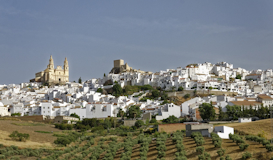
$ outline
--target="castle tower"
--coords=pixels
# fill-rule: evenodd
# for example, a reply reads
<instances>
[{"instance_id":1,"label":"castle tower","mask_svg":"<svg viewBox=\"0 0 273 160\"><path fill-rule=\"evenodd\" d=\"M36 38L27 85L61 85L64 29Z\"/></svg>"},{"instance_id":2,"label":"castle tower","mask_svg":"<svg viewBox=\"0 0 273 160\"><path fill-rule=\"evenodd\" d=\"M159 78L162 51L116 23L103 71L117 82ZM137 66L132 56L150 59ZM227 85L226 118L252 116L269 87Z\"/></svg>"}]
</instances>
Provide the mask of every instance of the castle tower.
<instances>
[{"instance_id":1,"label":"castle tower","mask_svg":"<svg viewBox=\"0 0 273 160\"><path fill-rule=\"evenodd\" d=\"M54 70L54 62L52 56L52 54L50 57L49 64L47 68L50 70Z\"/></svg>"},{"instance_id":2,"label":"castle tower","mask_svg":"<svg viewBox=\"0 0 273 160\"><path fill-rule=\"evenodd\" d=\"M66 80L68 83L69 79L69 67L68 62L66 57L64 63L64 69L63 67L64 71L64 76L68 77L67 78Z\"/></svg>"}]
</instances>

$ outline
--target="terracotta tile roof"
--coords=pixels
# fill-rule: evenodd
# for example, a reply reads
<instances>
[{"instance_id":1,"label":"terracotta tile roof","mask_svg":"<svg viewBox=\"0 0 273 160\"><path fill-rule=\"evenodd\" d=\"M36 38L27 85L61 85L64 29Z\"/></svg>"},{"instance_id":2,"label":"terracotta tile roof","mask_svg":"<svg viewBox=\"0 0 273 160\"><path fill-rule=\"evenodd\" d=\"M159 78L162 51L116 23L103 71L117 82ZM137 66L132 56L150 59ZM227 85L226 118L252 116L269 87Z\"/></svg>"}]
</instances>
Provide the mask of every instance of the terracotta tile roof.
<instances>
[{"instance_id":1,"label":"terracotta tile roof","mask_svg":"<svg viewBox=\"0 0 273 160\"><path fill-rule=\"evenodd\" d=\"M255 101L229 101L235 105L241 106L244 105L261 105L262 103Z\"/></svg>"},{"instance_id":2,"label":"terracotta tile roof","mask_svg":"<svg viewBox=\"0 0 273 160\"><path fill-rule=\"evenodd\" d=\"M273 98L272 98L269 96L262 94L258 95L258 98L261 98L263 100L273 100Z\"/></svg>"}]
</instances>

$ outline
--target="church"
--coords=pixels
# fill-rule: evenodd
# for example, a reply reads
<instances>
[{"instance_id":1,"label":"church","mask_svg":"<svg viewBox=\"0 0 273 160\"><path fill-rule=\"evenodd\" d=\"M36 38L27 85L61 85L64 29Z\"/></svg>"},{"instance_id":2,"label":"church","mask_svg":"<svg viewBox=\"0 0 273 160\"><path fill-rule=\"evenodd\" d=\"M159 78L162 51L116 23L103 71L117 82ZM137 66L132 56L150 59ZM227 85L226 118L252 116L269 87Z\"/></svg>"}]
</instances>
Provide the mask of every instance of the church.
<instances>
[{"instance_id":1,"label":"church","mask_svg":"<svg viewBox=\"0 0 273 160\"><path fill-rule=\"evenodd\" d=\"M52 56L50 56L49 64L48 64L47 68L43 71L39 72L35 74L35 79L31 79L30 82L40 82L45 83L49 85L56 84L64 84L67 82L69 82L69 68L67 58L65 58L63 69L62 66L57 66L56 70L55 68L54 70L54 62Z\"/></svg>"}]
</instances>

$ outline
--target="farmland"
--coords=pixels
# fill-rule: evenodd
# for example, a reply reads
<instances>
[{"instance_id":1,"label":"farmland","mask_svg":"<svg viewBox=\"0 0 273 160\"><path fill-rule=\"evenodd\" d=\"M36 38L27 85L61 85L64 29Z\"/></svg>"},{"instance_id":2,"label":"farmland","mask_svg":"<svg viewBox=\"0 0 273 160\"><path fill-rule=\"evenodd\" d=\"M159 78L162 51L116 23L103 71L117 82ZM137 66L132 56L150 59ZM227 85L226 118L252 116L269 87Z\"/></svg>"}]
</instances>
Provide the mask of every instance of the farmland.
<instances>
[{"instance_id":1,"label":"farmland","mask_svg":"<svg viewBox=\"0 0 273 160\"><path fill-rule=\"evenodd\" d=\"M93 159L108 160L112 159L117 160L131 159L135 160L142 159L152 159L150 160L162 159L169 160L178 158L178 156L187 158L189 160L198 160L198 156L202 153L196 152L197 143L196 139L189 137L183 137L185 136L184 132L178 131L172 137L170 134L162 133L156 133L153 135L146 135L135 132L126 136L108 135L103 136L98 133L92 133L89 131L82 132L70 131L62 131L56 128L52 125L29 122L14 121L8 120L0 120L1 133L0 146L0 159L14 159L30 160L39 158L44 159L52 159L82 160ZM221 140L221 147L225 150L224 157L228 155L234 160L241 160L244 153L248 152L252 155L251 159L268 160L273 156L273 152L268 152L265 146L257 142L248 140L243 135L242 138L248 146L243 152L233 140ZM215 143L209 138L204 137L201 146L198 147L204 147L204 152L209 155L212 160L219 160L220 156L218 155L219 147L215 147ZM11 132L17 130L23 133L30 133L30 140L23 142L12 141L8 136ZM58 137L66 137L72 133L76 133L76 140L68 145L66 146L60 146L53 143ZM253 123L255 127L259 121L255 122L242 124L237 123L231 124L224 124L228 126L232 125L241 129L240 125L244 126L248 129ZM256 135L259 132L252 132ZM246 132L251 132L251 130L246 130ZM261 124L264 121L260 121Z\"/></svg>"}]
</instances>

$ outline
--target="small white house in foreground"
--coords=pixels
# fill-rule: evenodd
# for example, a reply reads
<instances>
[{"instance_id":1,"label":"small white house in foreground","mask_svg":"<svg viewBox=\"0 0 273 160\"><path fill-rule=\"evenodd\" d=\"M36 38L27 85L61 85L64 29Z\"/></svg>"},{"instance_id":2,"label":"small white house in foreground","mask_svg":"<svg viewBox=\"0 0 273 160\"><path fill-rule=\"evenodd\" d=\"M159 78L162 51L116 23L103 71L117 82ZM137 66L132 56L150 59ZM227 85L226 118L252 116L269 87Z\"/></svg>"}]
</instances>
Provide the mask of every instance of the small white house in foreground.
<instances>
[{"instance_id":1,"label":"small white house in foreground","mask_svg":"<svg viewBox=\"0 0 273 160\"><path fill-rule=\"evenodd\" d=\"M252 118L238 118L238 121L239 123L252 122Z\"/></svg>"},{"instance_id":2,"label":"small white house in foreground","mask_svg":"<svg viewBox=\"0 0 273 160\"><path fill-rule=\"evenodd\" d=\"M225 126L218 126L214 128L214 132L217 133L218 136L223 139L229 139L229 134L231 134L229 133L234 134L234 128Z\"/></svg>"}]
</instances>

